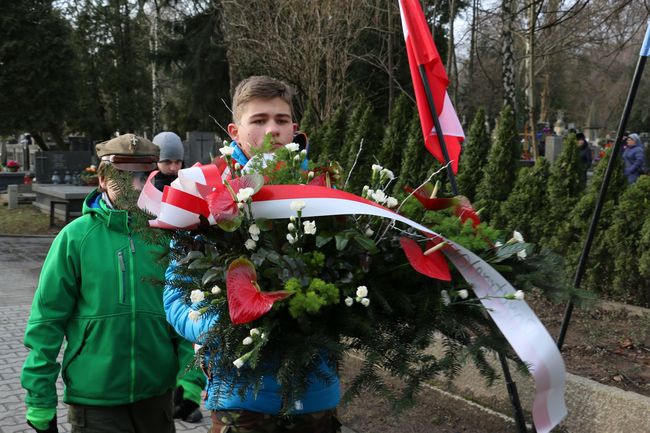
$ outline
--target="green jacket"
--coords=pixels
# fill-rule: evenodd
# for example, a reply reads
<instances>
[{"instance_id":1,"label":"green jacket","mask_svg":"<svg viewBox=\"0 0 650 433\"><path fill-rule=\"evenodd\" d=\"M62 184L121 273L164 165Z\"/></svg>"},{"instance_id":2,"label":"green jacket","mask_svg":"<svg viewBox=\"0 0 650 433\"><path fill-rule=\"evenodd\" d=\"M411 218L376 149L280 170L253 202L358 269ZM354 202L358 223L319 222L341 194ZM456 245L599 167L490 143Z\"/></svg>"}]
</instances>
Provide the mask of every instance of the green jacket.
<instances>
[{"instance_id":1,"label":"green jacket","mask_svg":"<svg viewBox=\"0 0 650 433\"><path fill-rule=\"evenodd\" d=\"M194 354L191 344L177 336L166 320L162 300L163 287L154 280L163 281L165 264L160 261L163 248L146 243L129 228L127 211L109 209L96 191L85 198L82 216L68 224L55 238L44 263L25 333L24 344L30 351L22 369L21 382L26 391L27 418L34 423L48 421L56 414L57 397L55 384L60 369L65 385L64 402L85 405L112 406L130 403L163 394L178 384L183 385L186 398L200 402L200 392L206 382L203 373L195 369L185 372ZM62 366L56 361L64 337L66 342Z\"/></svg>"}]
</instances>

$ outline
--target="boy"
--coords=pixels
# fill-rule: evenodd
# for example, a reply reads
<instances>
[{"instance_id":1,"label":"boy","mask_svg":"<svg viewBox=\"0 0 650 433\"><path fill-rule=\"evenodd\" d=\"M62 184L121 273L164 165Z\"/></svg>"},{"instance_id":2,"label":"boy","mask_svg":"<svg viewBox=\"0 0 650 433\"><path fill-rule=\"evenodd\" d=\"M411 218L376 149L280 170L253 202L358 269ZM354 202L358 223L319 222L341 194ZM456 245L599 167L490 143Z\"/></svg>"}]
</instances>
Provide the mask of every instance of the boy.
<instances>
[{"instance_id":1,"label":"boy","mask_svg":"<svg viewBox=\"0 0 650 433\"><path fill-rule=\"evenodd\" d=\"M179 136L173 132L167 131L162 131L153 138L153 144L157 145L160 149L159 161L157 163L157 167L159 171L156 175L153 180L154 185L158 190L163 191L165 185L170 185L172 181L176 179L178 175L178 171L181 169L183 164L184 150L183 144Z\"/></svg>"},{"instance_id":2,"label":"boy","mask_svg":"<svg viewBox=\"0 0 650 433\"><path fill-rule=\"evenodd\" d=\"M60 370L65 384L64 401L69 405L68 418L74 432L106 432L163 433L175 431L172 415L172 389L179 385L185 390L184 417L198 406L204 381L202 373L195 371L183 374L194 354L191 345L177 336L165 321L161 287L153 282L162 278L164 269L156 258L163 250L144 241L131 227L127 203L141 185L147 173L155 169L159 149L148 140L131 134L125 134L97 145L99 188L88 195L83 206L83 215L70 223L55 238L43 266L24 337L25 346L30 349L21 374L21 384L26 389L27 421L37 432L57 433L56 407L57 403L56 381ZM62 366L56 360L64 338L66 342Z\"/></svg>"},{"instance_id":3,"label":"boy","mask_svg":"<svg viewBox=\"0 0 650 433\"><path fill-rule=\"evenodd\" d=\"M263 376L263 386L256 398L249 389L245 399L241 399L237 391L230 395L217 395L216 390L234 381L237 388L236 378L224 377L219 371L213 370L209 379L206 407L212 411L212 433L219 433L228 431L278 433L284 432L305 433L339 433L340 424L336 417L335 409L340 399L339 379L326 384L314 376L307 391L296 404L291 418L283 418L278 416L281 405L280 386L274 376ZM290 143L297 128L292 115L292 90L285 83L265 76L254 76L243 81L237 86L233 100L233 122L227 126L232 138L233 158L243 166L249 161L253 149L261 147L266 134L271 134L275 148ZM168 320L181 335L193 342L200 342L201 336L209 330L214 321L214 317L202 317L197 321L190 320L188 314L191 307L184 302L181 292L168 283L173 280L176 264L172 263L167 271L167 284L164 291L164 302ZM323 362L320 367L336 376L336 372Z\"/></svg>"}]
</instances>

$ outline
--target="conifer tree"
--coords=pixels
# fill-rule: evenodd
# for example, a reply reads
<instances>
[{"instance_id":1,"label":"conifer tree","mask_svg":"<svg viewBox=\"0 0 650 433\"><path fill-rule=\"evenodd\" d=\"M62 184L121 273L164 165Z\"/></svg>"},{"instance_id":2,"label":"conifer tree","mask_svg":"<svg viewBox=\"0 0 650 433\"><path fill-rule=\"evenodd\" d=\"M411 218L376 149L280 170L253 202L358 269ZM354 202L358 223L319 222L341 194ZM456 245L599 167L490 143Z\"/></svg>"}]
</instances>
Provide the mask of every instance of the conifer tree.
<instances>
[{"instance_id":1,"label":"conifer tree","mask_svg":"<svg viewBox=\"0 0 650 433\"><path fill-rule=\"evenodd\" d=\"M324 122L318 134L319 142L319 155L321 158L328 159L338 155L341 148L346 129L347 115L345 108L341 105L328 120Z\"/></svg>"},{"instance_id":2,"label":"conifer tree","mask_svg":"<svg viewBox=\"0 0 650 433\"><path fill-rule=\"evenodd\" d=\"M621 159L618 157L611 177L588 258L587 265L581 284L581 288L599 292L606 288L611 287L614 273L614 267L610 248L605 239L605 234L612 225L613 215L620 197L623 193L627 185L623 172ZM611 150L596 166L591 180L585 192L570 212L567 225L561 227L563 231L559 236L568 240L569 244L566 255L567 275L572 278L575 274L580 257L591 221L606 169L611 155Z\"/></svg>"},{"instance_id":3,"label":"conifer tree","mask_svg":"<svg viewBox=\"0 0 650 433\"><path fill-rule=\"evenodd\" d=\"M347 166L348 156L353 149L358 149L359 142L355 143L352 142L355 138L356 127L360 122L368 103L362 96L358 96L351 105L351 109L347 121L344 138L343 142L342 142L340 151L337 155L337 158L342 166L346 171L350 168Z\"/></svg>"},{"instance_id":4,"label":"conifer tree","mask_svg":"<svg viewBox=\"0 0 650 433\"><path fill-rule=\"evenodd\" d=\"M377 162L378 140L379 136L378 132L378 124L374 118L373 109L370 103L366 101L362 101L355 114L351 118L346 130L346 144L349 148L347 155L342 153L341 160L348 158L344 166L347 173L351 171L348 189L354 192L360 192L362 187L366 184L370 176L371 165ZM364 144L360 153L359 150L362 143Z\"/></svg>"},{"instance_id":5,"label":"conifer tree","mask_svg":"<svg viewBox=\"0 0 650 433\"><path fill-rule=\"evenodd\" d=\"M501 208L501 213L508 231L518 230L527 241L536 242L540 240L546 221L546 214L548 207L547 184L550 173L550 165L545 158L539 157L532 168L522 168L518 173L513 190Z\"/></svg>"},{"instance_id":6,"label":"conifer tree","mask_svg":"<svg viewBox=\"0 0 650 433\"><path fill-rule=\"evenodd\" d=\"M493 144L489 150L487 163L483 169L483 175L476 192L476 209L482 209L481 213L482 219L490 222L498 228L503 226L499 213L502 202L506 200L512 189L515 182L520 154L520 148L513 110L506 105L502 110L498 119Z\"/></svg>"},{"instance_id":7,"label":"conifer tree","mask_svg":"<svg viewBox=\"0 0 650 433\"><path fill-rule=\"evenodd\" d=\"M306 108L299 123L299 130L303 132L307 135L309 144L309 159L314 160L318 159L322 152L321 136L322 126L309 100L306 105Z\"/></svg>"},{"instance_id":8,"label":"conifer tree","mask_svg":"<svg viewBox=\"0 0 650 433\"><path fill-rule=\"evenodd\" d=\"M393 190L395 194L403 190L404 186L408 185L415 188L421 184L426 179L434 161L434 159L425 147L419 118L415 115L411 120L408 130L408 134L403 152L401 164L397 172L397 181Z\"/></svg>"},{"instance_id":9,"label":"conifer tree","mask_svg":"<svg viewBox=\"0 0 650 433\"><path fill-rule=\"evenodd\" d=\"M474 201L476 194L476 190L479 184L483 174L483 168L486 163L488 153L490 146L490 138L487 130L485 126L486 118L485 110L481 107L477 112L470 128L469 134L462 153L457 181L460 194L464 195L472 201Z\"/></svg>"},{"instance_id":10,"label":"conifer tree","mask_svg":"<svg viewBox=\"0 0 650 433\"><path fill-rule=\"evenodd\" d=\"M401 93L396 102L389 116L388 123L385 129L378 156L380 164L392 167L396 170L400 168L408 133L410 121L413 117L413 105L405 93Z\"/></svg>"},{"instance_id":11,"label":"conifer tree","mask_svg":"<svg viewBox=\"0 0 650 433\"><path fill-rule=\"evenodd\" d=\"M571 211L584 191L585 185L579 158L579 151L575 134L571 133L564 139L562 151L557 160L552 164L548 187L549 203L549 209L547 222L545 226L544 245L560 253L566 253L570 241L563 236L568 228L562 227L568 224L567 216Z\"/></svg>"},{"instance_id":12,"label":"conifer tree","mask_svg":"<svg viewBox=\"0 0 650 433\"><path fill-rule=\"evenodd\" d=\"M609 248L610 258L614 263L614 275L612 287L612 294L622 301L636 303L647 302L647 280L641 274L638 260L641 236L644 223L650 216L650 176L641 176L637 182L628 187L621 196L617 207L613 215L611 226L605 234L604 239Z\"/></svg>"}]
</instances>

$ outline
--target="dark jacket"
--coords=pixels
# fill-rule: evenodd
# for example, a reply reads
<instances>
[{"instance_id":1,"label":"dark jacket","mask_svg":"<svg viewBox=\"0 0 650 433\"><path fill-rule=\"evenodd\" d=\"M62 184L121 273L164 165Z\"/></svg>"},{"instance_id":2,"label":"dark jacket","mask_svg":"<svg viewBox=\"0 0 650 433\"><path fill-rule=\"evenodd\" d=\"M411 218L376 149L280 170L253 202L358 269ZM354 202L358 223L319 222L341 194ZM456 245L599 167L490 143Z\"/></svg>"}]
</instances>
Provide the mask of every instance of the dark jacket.
<instances>
[{"instance_id":1,"label":"dark jacket","mask_svg":"<svg viewBox=\"0 0 650 433\"><path fill-rule=\"evenodd\" d=\"M624 170L624 174L630 184L635 183L638 177L646 171L645 160L645 152L643 147L640 143L635 145L627 147L623 152Z\"/></svg>"}]
</instances>

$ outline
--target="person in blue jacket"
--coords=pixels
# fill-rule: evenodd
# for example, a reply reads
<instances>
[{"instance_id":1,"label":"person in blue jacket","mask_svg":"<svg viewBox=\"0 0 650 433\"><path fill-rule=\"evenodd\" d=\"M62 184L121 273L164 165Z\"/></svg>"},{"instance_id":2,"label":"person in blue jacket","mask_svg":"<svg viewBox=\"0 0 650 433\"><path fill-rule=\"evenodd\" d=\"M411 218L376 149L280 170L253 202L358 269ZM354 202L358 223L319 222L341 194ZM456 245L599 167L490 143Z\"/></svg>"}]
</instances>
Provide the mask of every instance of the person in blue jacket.
<instances>
[{"instance_id":1,"label":"person in blue jacket","mask_svg":"<svg viewBox=\"0 0 650 433\"><path fill-rule=\"evenodd\" d=\"M629 184L635 183L638 179L640 175L646 173L645 152L644 146L638 134L632 133L627 137L626 146L623 152L624 170L624 174L626 177Z\"/></svg>"},{"instance_id":2,"label":"person in blue jacket","mask_svg":"<svg viewBox=\"0 0 650 433\"><path fill-rule=\"evenodd\" d=\"M205 365L215 366L208 373L206 408L211 410L212 432L254 432L277 433L284 432L307 433L340 433L340 424L336 416L336 409L340 400L340 385L336 371L323 360L318 369L334 379L326 382L314 374L310 375L310 384L304 395L295 401L289 417L279 416L282 405L281 386L274 375L263 376L263 387L255 394L250 389L243 398L239 396L236 377L226 377L216 370L218 363L206 359ZM233 140L233 158L243 166L253 154L252 149L261 147L265 136L270 133L275 148L290 143L298 127L293 121L292 106L292 89L283 82L264 76L254 76L243 81L237 86L233 99L233 122L227 127ZM195 308L185 302L182 292L174 286L176 263L172 261L167 269L164 293L164 306L168 321L184 339L202 345L204 335L218 319L214 316L202 315L195 321L190 319L190 312ZM227 389L229 385L234 385L234 392L217 392L221 389Z\"/></svg>"}]
</instances>

